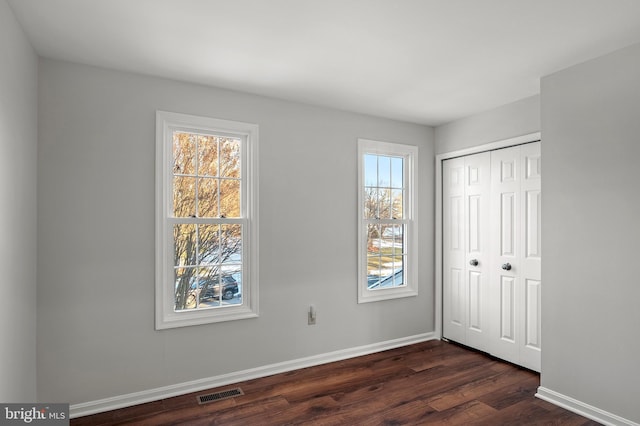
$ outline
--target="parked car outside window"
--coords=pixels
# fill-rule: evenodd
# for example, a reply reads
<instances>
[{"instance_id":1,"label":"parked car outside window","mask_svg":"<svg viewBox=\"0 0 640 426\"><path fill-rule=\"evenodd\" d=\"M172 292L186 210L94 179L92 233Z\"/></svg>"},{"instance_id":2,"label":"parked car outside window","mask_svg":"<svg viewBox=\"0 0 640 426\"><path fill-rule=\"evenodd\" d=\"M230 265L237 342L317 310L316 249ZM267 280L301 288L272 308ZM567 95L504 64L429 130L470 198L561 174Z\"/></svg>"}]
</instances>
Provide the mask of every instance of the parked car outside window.
<instances>
[{"instance_id":1,"label":"parked car outside window","mask_svg":"<svg viewBox=\"0 0 640 426\"><path fill-rule=\"evenodd\" d=\"M191 289L187 301L187 307L194 307L196 304L196 298L199 297L199 303L221 299L220 298L220 280L218 276L210 277L199 278L197 288L195 280L191 285ZM238 283L232 275L222 275L222 299L227 300L231 299L239 292Z\"/></svg>"}]
</instances>

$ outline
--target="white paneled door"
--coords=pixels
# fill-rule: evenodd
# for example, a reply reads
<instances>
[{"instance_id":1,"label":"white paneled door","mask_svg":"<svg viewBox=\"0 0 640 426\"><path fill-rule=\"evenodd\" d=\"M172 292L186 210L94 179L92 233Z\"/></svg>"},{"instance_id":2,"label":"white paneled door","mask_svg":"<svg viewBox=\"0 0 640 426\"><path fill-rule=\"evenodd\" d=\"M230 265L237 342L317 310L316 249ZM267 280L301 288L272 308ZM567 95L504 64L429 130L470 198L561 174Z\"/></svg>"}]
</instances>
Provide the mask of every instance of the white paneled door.
<instances>
[{"instance_id":1,"label":"white paneled door","mask_svg":"<svg viewBox=\"0 0 640 426\"><path fill-rule=\"evenodd\" d=\"M540 142L527 144L443 161L443 337L488 352L498 357L540 372L540 335L541 245L540 222L541 201Z\"/></svg>"},{"instance_id":2,"label":"white paneled door","mask_svg":"<svg viewBox=\"0 0 640 426\"><path fill-rule=\"evenodd\" d=\"M446 189L443 193L443 255L444 302L447 306L443 310L444 318L445 336L451 339L488 352L489 322L487 307L489 283L488 266L490 255L489 247L490 171L490 154L487 152L445 161L443 167L443 185Z\"/></svg>"}]
</instances>

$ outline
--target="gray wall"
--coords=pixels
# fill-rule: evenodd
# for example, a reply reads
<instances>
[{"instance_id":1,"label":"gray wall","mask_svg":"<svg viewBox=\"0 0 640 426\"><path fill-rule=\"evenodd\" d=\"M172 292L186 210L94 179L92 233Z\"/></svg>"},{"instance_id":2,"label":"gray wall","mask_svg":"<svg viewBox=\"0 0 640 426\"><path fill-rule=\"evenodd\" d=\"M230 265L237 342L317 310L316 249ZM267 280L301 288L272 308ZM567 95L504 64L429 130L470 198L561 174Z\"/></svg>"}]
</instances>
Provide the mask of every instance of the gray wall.
<instances>
[{"instance_id":1,"label":"gray wall","mask_svg":"<svg viewBox=\"0 0 640 426\"><path fill-rule=\"evenodd\" d=\"M640 44L543 78L541 98L544 170L542 219L545 251L543 266L542 386L636 422L640 422L640 386L640 342L638 330L640 326L640 281L636 267L640 254L640 139Z\"/></svg>"},{"instance_id":2,"label":"gray wall","mask_svg":"<svg viewBox=\"0 0 640 426\"><path fill-rule=\"evenodd\" d=\"M0 402L28 402L36 400L36 232L37 222L36 209L37 129L37 57L23 33L6 1L0 0L0 183L0 225L3 229L0 241L0 269L3 274L0 284L0 383Z\"/></svg>"},{"instance_id":3,"label":"gray wall","mask_svg":"<svg viewBox=\"0 0 640 426\"><path fill-rule=\"evenodd\" d=\"M540 131L540 96L532 96L494 109L439 126L435 130L436 154L449 152L532 133Z\"/></svg>"},{"instance_id":4,"label":"gray wall","mask_svg":"<svg viewBox=\"0 0 640 426\"><path fill-rule=\"evenodd\" d=\"M160 79L41 59L39 73L39 191L38 386L40 399L79 403L204 378L318 354L434 331L433 243L433 132L432 128ZM155 113L156 109L257 123L260 127L260 318L159 331L154 330L154 191ZM357 305L357 285L356 141L360 137L419 146L420 289L417 297ZM309 304L317 306L317 326L307 326L306 312Z\"/></svg>"}]
</instances>

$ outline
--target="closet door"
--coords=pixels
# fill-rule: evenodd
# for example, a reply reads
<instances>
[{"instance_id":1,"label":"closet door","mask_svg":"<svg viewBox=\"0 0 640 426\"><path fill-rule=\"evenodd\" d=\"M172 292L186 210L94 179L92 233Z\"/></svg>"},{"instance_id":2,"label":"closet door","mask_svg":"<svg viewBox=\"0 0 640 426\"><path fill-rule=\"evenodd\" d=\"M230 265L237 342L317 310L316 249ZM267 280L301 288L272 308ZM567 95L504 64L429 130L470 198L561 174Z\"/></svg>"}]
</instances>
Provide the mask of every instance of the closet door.
<instances>
[{"instance_id":1,"label":"closet door","mask_svg":"<svg viewBox=\"0 0 640 426\"><path fill-rule=\"evenodd\" d=\"M483 153L446 161L443 165L443 246L443 277L444 281L443 290L443 333L446 338L486 351L489 347L489 314L487 309L489 284L489 229L490 153Z\"/></svg>"},{"instance_id":2,"label":"closet door","mask_svg":"<svg viewBox=\"0 0 640 426\"><path fill-rule=\"evenodd\" d=\"M539 142L521 146L521 157L524 170L521 188L522 194L521 204L523 213L522 258L522 270L520 274L524 292L523 299L523 328L522 333L523 339L520 354L520 364L536 371L540 371L541 363L541 337L540 333L541 321L541 147Z\"/></svg>"},{"instance_id":3,"label":"closet door","mask_svg":"<svg viewBox=\"0 0 640 426\"><path fill-rule=\"evenodd\" d=\"M489 271L490 247L489 228L490 194L491 185L490 174L490 153L486 152L465 157L465 228L466 306L466 345L485 351L489 350L489 313L488 309L489 299Z\"/></svg>"},{"instance_id":4,"label":"closet door","mask_svg":"<svg viewBox=\"0 0 640 426\"><path fill-rule=\"evenodd\" d=\"M492 335L490 352L498 357L517 364L519 359L520 332L519 328L521 322L518 317L521 313L520 302L522 294L519 275L521 268L519 260L521 248L518 244L521 238L521 202L520 185L521 177L520 146L498 150L491 152L492 195L491 212L492 258L491 262L492 274L491 284L492 316Z\"/></svg>"},{"instance_id":5,"label":"closet door","mask_svg":"<svg viewBox=\"0 0 640 426\"><path fill-rule=\"evenodd\" d=\"M541 286L540 179L540 142L525 145L493 151L491 155L491 234L493 238L491 246L491 280L490 289L491 335L489 352L501 358L540 372L540 292Z\"/></svg>"},{"instance_id":6,"label":"closet door","mask_svg":"<svg viewBox=\"0 0 640 426\"><path fill-rule=\"evenodd\" d=\"M527 144L443 161L443 200L443 337L490 353L498 357L540 372L541 234L540 230L541 186L540 142Z\"/></svg>"},{"instance_id":7,"label":"closet door","mask_svg":"<svg viewBox=\"0 0 640 426\"><path fill-rule=\"evenodd\" d=\"M443 337L462 343L466 343L465 280L465 256L464 195L465 185L464 158L459 158L444 161L442 170L443 196L442 202L443 218Z\"/></svg>"}]
</instances>

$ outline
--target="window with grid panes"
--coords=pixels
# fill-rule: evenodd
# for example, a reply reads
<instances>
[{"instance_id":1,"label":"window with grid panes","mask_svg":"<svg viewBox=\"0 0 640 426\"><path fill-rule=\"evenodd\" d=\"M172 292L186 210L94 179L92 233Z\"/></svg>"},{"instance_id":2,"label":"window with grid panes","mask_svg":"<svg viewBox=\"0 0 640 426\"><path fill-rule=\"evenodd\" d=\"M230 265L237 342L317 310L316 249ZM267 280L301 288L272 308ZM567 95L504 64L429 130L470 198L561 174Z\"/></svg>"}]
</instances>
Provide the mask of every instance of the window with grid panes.
<instances>
[{"instance_id":1,"label":"window with grid panes","mask_svg":"<svg viewBox=\"0 0 640 426\"><path fill-rule=\"evenodd\" d=\"M417 157L417 147L413 146L359 139L358 143L359 167L359 270L358 299L359 303L417 295L417 243L416 208L414 201L416 186L414 176L414 162Z\"/></svg>"},{"instance_id":2,"label":"window with grid panes","mask_svg":"<svg viewBox=\"0 0 640 426\"><path fill-rule=\"evenodd\" d=\"M254 242L257 229L257 193L255 160L257 139L257 125L160 111L157 114L157 204L156 259L157 267L156 290L156 328L168 328L253 317L257 316L257 257Z\"/></svg>"}]
</instances>

